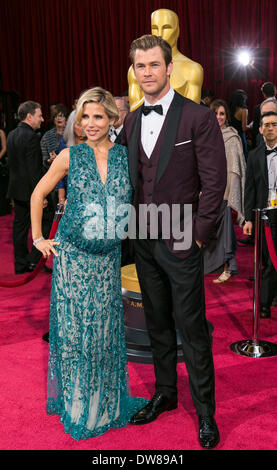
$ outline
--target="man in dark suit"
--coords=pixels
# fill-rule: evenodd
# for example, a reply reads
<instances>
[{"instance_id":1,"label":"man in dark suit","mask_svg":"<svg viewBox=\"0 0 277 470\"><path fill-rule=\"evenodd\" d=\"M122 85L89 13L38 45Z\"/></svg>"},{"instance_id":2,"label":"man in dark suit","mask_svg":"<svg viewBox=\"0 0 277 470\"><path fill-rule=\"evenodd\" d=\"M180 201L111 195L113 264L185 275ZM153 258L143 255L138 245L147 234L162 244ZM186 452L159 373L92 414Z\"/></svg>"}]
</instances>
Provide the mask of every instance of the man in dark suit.
<instances>
[{"instance_id":1,"label":"man in dark suit","mask_svg":"<svg viewBox=\"0 0 277 470\"><path fill-rule=\"evenodd\" d=\"M264 143L262 143L255 149L249 153L247 164L245 191L245 218L246 222L243 229L244 234L251 235L253 230L254 215L253 208L263 209L267 207L273 207L277 206L277 112L270 111L262 115L260 126L260 132L264 138ZM264 236L263 237L263 269L261 278L260 309L260 317L267 318L271 316L271 305L274 297L277 291L277 274L272 263ZM267 211L273 239L276 251L277 247L277 209Z\"/></svg>"},{"instance_id":2,"label":"man in dark suit","mask_svg":"<svg viewBox=\"0 0 277 470\"><path fill-rule=\"evenodd\" d=\"M26 101L19 106L18 115L20 122L16 129L10 132L7 139L7 150L9 170L10 174L8 192L8 197L14 200L13 242L14 248L14 257L15 273L19 274L33 271L42 254L33 246L30 254L28 248L28 234L30 226L30 197L37 183L43 175L42 157L39 138L36 131L40 128L43 118L40 104L32 101ZM43 227L45 236L49 235L50 230L53 217L53 208L50 201L45 200L45 206L43 220ZM49 268L44 267L44 271L50 272Z\"/></svg>"},{"instance_id":3,"label":"man in dark suit","mask_svg":"<svg viewBox=\"0 0 277 470\"><path fill-rule=\"evenodd\" d=\"M226 184L226 158L222 136L214 112L181 96L170 87L170 75L173 66L171 46L158 36L147 35L134 41L131 46L130 55L137 81L144 93L145 104L125 117L122 142L128 146L130 173L134 191L134 204L137 213L143 208L152 206L168 208L170 218L164 217L171 227L169 237L163 237L162 224L158 222L157 236L151 236L151 220L146 222L147 232L146 237L134 239L136 265L152 350L156 380L156 391L148 405L132 417L131 424L146 424L157 418L159 414L177 407L177 349L175 320L181 335L184 357L189 375L190 389L199 418L199 439L202 446L208 449L216 446L219 440L219 434L215 420L214 371L210 336L205 315L205 306L203 265L201 245L208 240L218 215ZM180 230L191 224L191 231L180 238L174 232L175 224L173 210L177 205L180 209ZM184 221L186 203L191 208L193 217ZM141 224L136 228L141 232Z\"/></svg>"},{"instance_id":4,"label":"man in dark suit","mask_svg":"<svg viewBox=\"0 0 277 470\"><path fill-rule=\"evenodd\" d=\"M207 90L203 89L201 93L201 99L200 104L203 106L210 107L210 105L213 100L213 94L211 90L205 89Z\"/></svg>"}]
</instances>

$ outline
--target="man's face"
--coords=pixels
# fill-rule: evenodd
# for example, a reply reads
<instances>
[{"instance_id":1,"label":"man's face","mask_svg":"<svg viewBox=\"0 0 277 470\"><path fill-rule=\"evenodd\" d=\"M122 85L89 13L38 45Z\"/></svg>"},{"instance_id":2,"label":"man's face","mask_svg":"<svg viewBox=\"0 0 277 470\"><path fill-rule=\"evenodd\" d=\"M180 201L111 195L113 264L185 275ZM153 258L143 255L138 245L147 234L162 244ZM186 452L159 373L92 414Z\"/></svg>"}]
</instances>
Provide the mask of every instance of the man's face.
<instances>
[{"instance_id":1,"label":"man's face","mask_svg":"<svg viewBox=\"0 0 277 470\"><path fill-rule=\"evenodd\" d=\"M119 115L119 119L116 122L114 126L116 128L120 127L123 123L125 118L128 113L128 109L125 108L125 101L122 99L115 99L115 100Z\"/></svg>"},{"instance_id":2,"label":"man's face","mask_svg":"<svg viewBox=\"0 0 277 470\"><path fill-rule=\"evenodd\" d=\"M172 71L173 64L171 62L167 68L164 58L162 50L159 45L154 47L154 48L146 50L137 49L135 53L133 66L135 75L138 83L144 93L146 98L159 99L159 95L163 96L170 89L170 75Z\"/></svg>"},{"instance_id":3,"label":"man's face","mask_svg":"<svg viewBox=\"0 0 277 470\"><path fill-rule=\"evenodd\" d=\"M212 99L209 95L209 97L205 97L203 101L204 101L207 106L211 106L210 105L212 101Z\"/></svg>"},{"instance_id":4,"label":"man's face","mask_svg":"<svg viewBox=\"0 0 277 470\"><path fill-rule=\"evenodd\" d=\"M28 115L30 124L33 129L36 130L40 128L42 123L44 120L42 114L41 108L36 108L35 112L33 115L29 113Z\"/></svg>"},{"instance_id":5,"label":"man's face","mask_svg":"<svg viewBox=\"0 0 277 470\"><path fill-rule=\"evenodd\" d=\"M277 116L273 115L269 115L271 116L266 116L262 119L262 123L260 128L260 132L264 137L267 144L271 147L273 147L277 142Z\"/></svg>"}]
</instances>

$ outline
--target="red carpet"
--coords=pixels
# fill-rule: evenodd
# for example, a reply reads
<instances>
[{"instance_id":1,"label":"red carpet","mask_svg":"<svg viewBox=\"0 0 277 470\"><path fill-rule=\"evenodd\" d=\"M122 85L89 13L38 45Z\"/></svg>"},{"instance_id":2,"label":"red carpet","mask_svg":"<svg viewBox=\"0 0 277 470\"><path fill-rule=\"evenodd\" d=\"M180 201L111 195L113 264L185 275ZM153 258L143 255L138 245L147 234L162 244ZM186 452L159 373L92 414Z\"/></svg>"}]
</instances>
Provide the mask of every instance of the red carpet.
<instances>
[{"instance_id":1,"label":"red carpet","mask_svg":"<svg viewBox=\"0 0 277 470\"><path fill-rule=\"evenodd\" d=\"M51 276L41 272L31 283L14 289L0 288L0 320L1 324L0 345L1 364L0 373L0 429L0 450L7 450L130 450L200 450L197 440L197 420L188 387L188 379L184 364L178 364L179 409L162 415L154 422L145 426L131 426L118 430L111 430L101 437L77 442L65 433L58 417L46 415L46 380L48 353L48 345L41 338L48 329L48 314ZM211 282L215 275L206 276L207 317L215 326L213 348L216 373L216 396L217 408L216 417L222 438L217 450L277 450L277 376L276 371L277 357L265 358L249 358L235 354L229 349L232 342L245 339L252 339L252 322L253 318L252 301L253 283L247 279L253 272L253 248L241 247L237 253L239 273L226 284L217 286ZM13 273L12 234L12 216L1 216L0 221L0 280L19 279ZM150 397L154 389L153 365L129 363L129 373L133 395ZM272 318L260 322L259 339L277 343L277 308L272 308Z\"/></svg>"}]
</instances>

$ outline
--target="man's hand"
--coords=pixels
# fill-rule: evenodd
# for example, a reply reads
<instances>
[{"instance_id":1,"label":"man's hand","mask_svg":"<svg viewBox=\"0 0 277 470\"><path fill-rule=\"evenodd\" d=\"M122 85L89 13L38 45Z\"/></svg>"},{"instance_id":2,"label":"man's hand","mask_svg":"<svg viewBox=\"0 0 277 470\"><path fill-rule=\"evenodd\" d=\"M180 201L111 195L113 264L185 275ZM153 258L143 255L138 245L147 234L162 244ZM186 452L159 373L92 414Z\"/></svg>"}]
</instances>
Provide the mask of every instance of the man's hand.
<instances>
[{"instance_id":1,"label":"man's hand","mask_svg":"<svg viewBox=\"0 0 277 470\"><path fill-rule=\"evenodd\" d=\"M252 231L253 225L251 221L247 221L249 222L246 222L243 228L243 234L246 235L251 235L252 233Z\"/></svg>"},{"instance_id":2,"label":"man's hand","mask_svg":"<svg viewBox=\"0 0 277 470\"><path fill-rule=\"evenodd\" d=\"M196 243L200 249L201 247L202 249L202 242L197 240L196 239Z\"/></svg>"}]
</instances>

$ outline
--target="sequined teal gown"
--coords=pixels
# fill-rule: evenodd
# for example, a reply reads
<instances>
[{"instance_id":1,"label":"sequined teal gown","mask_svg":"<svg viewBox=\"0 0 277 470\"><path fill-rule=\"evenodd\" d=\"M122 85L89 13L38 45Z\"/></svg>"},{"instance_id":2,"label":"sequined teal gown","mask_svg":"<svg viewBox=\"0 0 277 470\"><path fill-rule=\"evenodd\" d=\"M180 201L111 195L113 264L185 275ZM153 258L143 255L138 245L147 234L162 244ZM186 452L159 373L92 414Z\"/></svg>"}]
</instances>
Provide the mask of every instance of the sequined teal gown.
<instances>
[{"instance_id":1,"label":"sequined teal gown","mask_svg":"<svg viewBox=\"0 0 277 470\"><path fill-rule=\"evenodd\" d=\"M116 144L109 151L108 160L107 181L105 185L102 183L93 151L87 144L70 147L70 159L68 179L67 205L55 238L60 244L57 249L59 256L54 258L50 310L48 383L47 404L47 413L60 415L66 432L77 440L101 435L109 429L122 427L126 425L133 414L145 405L146 400L129 396L127 362L124 329L124 321L121 291L121 240L120 235L126 226L126 213L124 204L131 203L131 186L129 178L127 148Z\"/></svg>"}]
</instances>

